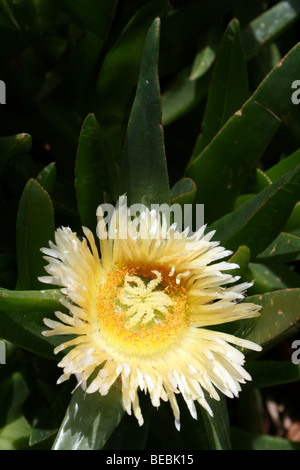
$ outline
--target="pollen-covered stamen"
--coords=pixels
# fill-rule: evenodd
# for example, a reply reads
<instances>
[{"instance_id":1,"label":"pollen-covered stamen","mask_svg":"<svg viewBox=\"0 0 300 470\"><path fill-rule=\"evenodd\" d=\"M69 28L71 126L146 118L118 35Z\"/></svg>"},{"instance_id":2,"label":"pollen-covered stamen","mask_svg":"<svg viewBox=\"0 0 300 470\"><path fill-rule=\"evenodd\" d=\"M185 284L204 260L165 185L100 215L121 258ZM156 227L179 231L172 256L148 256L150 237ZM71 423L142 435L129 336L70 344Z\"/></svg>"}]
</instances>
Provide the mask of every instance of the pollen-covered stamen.
<instances>
[{"instance_id":1,"label":"pollen-covered stamen","mask_svg":"<svg viewBox=\"0 0 300 470\"><path fill-rule=\"evenodd\" d=\"M181 336L190 321L185 289L176 283L176 276L170 278L168 270L160 266L126 266L108 274L105 283L99 286L97 304L101 334L106 338L108 345L131 354L135 353L141 356L148 356L160 352L177 341Z\"/></svg>"},{"instance_id":2,"label":"pollen-covered stamen","mask_svg":"<svg viewBox=\"0 0 300 470\"><path fill-rule=\"evenodd\" d=\"M175 304L174 302L166 292L156 290L162 280L162 275L159 271L154 270L151 272L157 276L146 284L140 277L125 275L124 286L120 290L118 297L121 305L125 307L126 316L129 320L126 324L127 329L133 327L140 323L145 324L149 323L155 319L157 315L157 311L164 315L168 313L168 308Z\"/></svg>"}]
</instances>

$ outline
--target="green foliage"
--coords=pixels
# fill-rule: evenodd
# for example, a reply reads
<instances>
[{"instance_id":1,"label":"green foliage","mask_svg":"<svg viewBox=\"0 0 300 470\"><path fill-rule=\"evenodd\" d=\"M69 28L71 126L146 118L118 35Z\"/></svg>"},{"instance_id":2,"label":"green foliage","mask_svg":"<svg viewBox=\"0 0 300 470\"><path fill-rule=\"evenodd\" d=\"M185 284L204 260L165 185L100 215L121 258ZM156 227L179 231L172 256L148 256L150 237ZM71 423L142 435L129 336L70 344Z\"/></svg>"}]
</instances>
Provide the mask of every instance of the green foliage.
<instances>
[{"instance_id":1,"label":"green foliage","mask_svg":"<svg viewBox=\"0 0 300 470\"><path fill-rule=\"evenodd\" d=\"M0 78L6 85L7 103L0 106L0 202L3 216L0 237L0 336L6 346L6 364L0 365L0 449L159 449L299 449L299 445L270 426L269 433L257 428L263 413L267 414L266 397L287 384L293 384L299 397L300 376L299 365L291 363L293 337L299 340L300 280L300 108L292 102L292 83L300 78L299 1L253 1L246 9L242 0L170 0L136 1L0 0ZM203 204L208 229L216 230L214 239L233 252L229 260L240 266L231 272L245 282L254 282L245 301L262 305L261 317L225 325L223 330L259 343L264 347L264 357L252 354L245 365L253 378L238 406L222 397L220 402L208 399L214 411L214 419L198 406L198 421L193 420L182 406L182 432L175 431L170 410L163 404L155 411L142 396L145 423L142 429L138 428L135 419L124 414L120 392L116 386L107 396L86 395L79 386L71 396L75 384L55 385L58 375L57 361L63 356L52 353L60 338L42 336L44 317L55 319L54 311L64 311L59 288L48 289L37 279L44 274L45 261L40 249L53 240L55 227L68 225L81 235L81 224L95 231L97 206L103 202L114 202L126 192L129 204ZM295 414L298 405L291 396L289 406ZM248 393L252 404L246 419ZM253 430L252 411L259 418Z\"/></svg>"}]
</instances>

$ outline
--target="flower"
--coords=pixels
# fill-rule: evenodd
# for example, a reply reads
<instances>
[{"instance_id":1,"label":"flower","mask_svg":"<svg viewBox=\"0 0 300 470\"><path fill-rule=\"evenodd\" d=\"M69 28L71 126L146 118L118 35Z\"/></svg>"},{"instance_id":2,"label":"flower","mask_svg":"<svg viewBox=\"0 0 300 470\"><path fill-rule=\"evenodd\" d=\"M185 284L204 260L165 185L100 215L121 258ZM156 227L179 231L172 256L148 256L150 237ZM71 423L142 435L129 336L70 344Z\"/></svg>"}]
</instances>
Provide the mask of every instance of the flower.
<instances>
[{"instance_id":1,"label":"flower","mask_svg":"<svg viewBox=\"0 0 300 470\"><path fill-rule=\"evenodd\" d=\"M168 226L165 218L156 210L143 209L138 216L132 218L123 195L115 208L107 233L101 206L98 211L98 236L100 240L101 259L91 230L83 227L84 236L81 240L70 228L62 227L55 232L55 243L49 242L50 248L41 248L49 264L45 268L49 275L39 279L43 282L62 286L61 292L66 296L61 303L69 310L69 314L56 312L57 321L45 319L45 324L50 328L43 335L74 335L55 349L55 354L71 346L58 365L64 370L59 383L75 375L81 387L88 393L98 392L102 395L106 395L117 380L121 383L123 405L128 414L134 413L141 426L143 419L138 398L138 390L148 392L153 406L159 407L160 400L169 401L174 414L176 428L180 429L180 413L175 395L181 393L193 418L197 418L195 400L212 415L205 393L218 401L218 390L229 397L239 396L240 384L252 379L244 368L244 355L238 347L260 351L261 347L249 341L209 328L224 323L258 316L260 307L251 303L242 303L244 293L251 284L246 283L236 284L237 278L225 272L238 266L226 261L218 261L232 254L212 239L214 231L205 235L205 226L189 236L187 231L180 232L174 224Z\"/></svg>"}]
</instances>

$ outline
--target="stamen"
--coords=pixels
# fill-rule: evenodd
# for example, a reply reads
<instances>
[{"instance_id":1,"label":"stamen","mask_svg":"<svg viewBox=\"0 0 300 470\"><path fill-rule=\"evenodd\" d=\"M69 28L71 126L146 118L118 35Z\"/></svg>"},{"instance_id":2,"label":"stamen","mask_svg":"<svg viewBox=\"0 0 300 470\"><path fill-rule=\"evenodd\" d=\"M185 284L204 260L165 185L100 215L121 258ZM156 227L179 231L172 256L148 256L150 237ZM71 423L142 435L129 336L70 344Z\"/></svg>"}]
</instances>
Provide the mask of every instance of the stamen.
<instances>
[{"instance_id":1,"label":"stamen","mask_svg":"<svg viewBox=\"0 0 300 470\"><path fill-rule=\"evenodd\" d=\"M137 353L142 356L157 352L178 340L189 321L186 305L187 298L183 287L176 284L176 277L170 279L169 271L162 267L142 266L128 266L107 275L106 283L99 286L98 301L97 303L100 327L104 336L120 349Z\"/></svg>"}]
</instances>

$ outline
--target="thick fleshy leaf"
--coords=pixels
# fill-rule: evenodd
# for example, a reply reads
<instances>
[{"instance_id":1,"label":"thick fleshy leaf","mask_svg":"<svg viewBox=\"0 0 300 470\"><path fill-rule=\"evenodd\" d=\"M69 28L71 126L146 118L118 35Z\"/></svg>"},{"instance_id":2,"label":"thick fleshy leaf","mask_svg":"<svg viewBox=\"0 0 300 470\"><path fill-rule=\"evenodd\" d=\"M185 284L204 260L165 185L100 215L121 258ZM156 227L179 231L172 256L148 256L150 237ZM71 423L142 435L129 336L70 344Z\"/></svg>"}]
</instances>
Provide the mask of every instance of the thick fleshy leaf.
<instances>
[{"instance_id":1,"label":"thick fleshy leaf","mask_svg":"<svg viewBox=\"0 0 300 470\"><path fill-rule=\"evenodd\" d=\"M0 337L1 337L22 348L44 357L57 360L53 352L54 347L61 343L62 339L58 336L52 337L44 337L41 332L47 329L43 322L44 317L48 318L55 319L53 311L66 311L60 302L62 295L59 290L33 291L10 291L3 289L0 292Z\"/></svg>"},{"instance_id":2,"label":"thick fleshy leaf","mask_svg":"<svg viewBox=\"0 0 300 470\"><path fill-rule=\"evenodd\" d=\"M98 450L102 449L108 439L119 423L124 413L122 405L122 396L119 387L112 387L107 396L101 396L98 392L91 394L86 394L79 386L73 394L65 416L53 446L53 450Z\"/></svg>"},{"instance_id":3,"label":"thick fleshy leaf","mask_svg":"<svg viewBox=\"0 0 300 470\"><path fill-rule=\"evenodd\" d=\"M283 263L295 261L300 260L300 237L292 234L282 232L263 252L261 252L257 258L257 261L264 263Z\"/></svg>"},{"instance_id":4,"label":"thick fleshy leaf","mask_svg":"<svg viewBox=\"0 0 300 470\"><path fill-rule=\"evenodd\" d=\"M290 2L288 1L281 2L272 9L267 10L263 15L257 17L246 29L242 31L242 40L247 61L249 60L264 48L266 44L274 40L286 30L292 23L296 21L299 15L299 0ZM209 74L202 76L196 80L189 80L191 71L191 67L187 67L187 69L180 75L170 89L167 89L163 96L163 122L165 126L171 123L188 112L201 102L205 97L208 91L209 85ZM199 23L206 19L203 10L199 19ZM274 66L281 59L276 52ZM271 52L272 54L275 45L271 44ZM227 5L224 1L221 7ZM217 10L220 11L219 4ZM205 8L205 13L207 12L207 8Z\"/></svg>"},{"instance_id":5,"label":"thick fleshy leaf","mask_svg":"<svg viewBox=\"0 0 300 470\"><path fill-rule=\"evenodd\" d=\"M194 180L198 188L202 188L197 193L195 202L204 203L208 222L210 223L230 211L250 171L254 169L259 159L280 126L282 118L288 114L292 104L291 100L290 85L296 71L299 67L300 45L296 45L266 78L249 100L245 104L225 125L212 141L187 167L186 174ZM215 203L215 194L218 194L218 204ZM276 88L277 93L273 95Z\"/></svg>"},{"instance_id":6,"label":"thick fleshy leaf","mask_svg":"<svg viewBox=\"0 0 300 470\"><path fill-rule=\"evenodd\" d=\"M37 175L36 180L48 193L50 195L52 194L55 186L56 176L56 166L54 162L48 165Z\"/></svg>"},{"instance_id":7,"label":"thick fleshy leaf","mask_svg":"<svg viewBox=\"0 0 300 470\"><path fill-rule=\"evenodd\" d=\"M106 443L102 450L106 451L110 450L111 451L118 449L120 451L133 450L144 450L146 446L149 435L149 431L152 421L152 417L154 409L148 394L146 396L142 391L139 395L139 402L142 410L144 422L143 426L139 426L138 421L132 416L125 413L120 423Z\"/></svg>"},{"instance_id":8,"label":"thick fleshy leaf","mask_svg":"<svg viewBox=\"0 0 300 470\"><path fill-rule=\"evenodd\" d=\"M198 47L198 51L195 57L194 61L190 75L190 80L195 80L199 78L206 73L215 60L217 51L219 46L219 41L222 35L222 25L217 23L211 26L204 34Z\"/></svg>"},{"instance_id":9,"label":"thick fleshy leaf","mask_svg":"<svg viewBox=\"0 0 300 470\"><path fill-rule=\"evenodd\" d=\"M83 124L80 135L77 153L75 185L79 212L82 224L88 227L92 230L96 225L96 210L99 204L104 203L104 192L108 192L115 199L117 198L118 176L118 170L113 153L109 147L102 129L94 114L89 114L86 118Z\"/></svg>"},{"instance_id":10,"label":"thick fleshy leaf","mask_svg":"<svg viewBox=\"0 0 300 470\"><path fill-rule=\"evenodd\" d=\"M260 361L247 361L247 370L252 377L252 381L249 381L244 387L247 389L257 389L279 385L296 382L300 380L300 364L293 364L292 361L276 361L272 360L268 361L258 360Z\"/></svg>"},{"instance_id":11,"label":"thick fleshy leaf","mask_svg":"<svg viewBox=\"0 0 300 470\"><path fill-rule=\"evenodd\" d=\"M213 224L210 228L216 230L218 239L229 249L236 250L241 244L245 244L250 248L252 259L268 247L281 231L286 223L294 207L300 196L300 164L295 169L268 187L234 211L226 215Z\"/></svg>"},{"instance_id":12,"label":"thick fleshy leaf","mask_svg":"<svg viewBox=\"0 0 300 470\"><path fill-rule=\"evenodd\" d=\"M240 267L230 271L231 276L242 276L245 271L247 268L250 261L251 255L249 248L245 245L241 245L236 251L230 258L229 261L231 263L235 263L239 265L239 266Z\"/></svg>"},{"instance_id":13,"label":"thick fleshy leaf","mask_svg":"<svg viewBox=\"0 0 300 470\"><path fill-rule=\"evenodd\" d=\"M183 178L177 182L171 189L170 194L172 204L177 203L182 205L187 204L192 204L193 201L195 197L197 189L195 183L189 178Z\"/></svg>"},{"instance_id":14,"label":"thick fleshy leaf","mask_svg":"<svg viewBox=\"0 0 300 470\"><path fill-rule=\"evenodd\" d=\"M197 156L206 146L234 113L240 109L247 99L249 95L246 62L242 44L240 28L238 20L234 19L228 25L219 48L211 84L206 105L206 109L202 123L201 135L197 142L193 153Z\"/></svg>"},{"instance_id":15,"label":"thick fleshy leaf","mask_svg":"<svg viewBox=\"0 0 300 470\"><path fill-rule=\"evenodd\" d=\"M31 147L32 143L32 139L30 135L24 133L22 134L18 134L13 136L3 137L0 138L0 173L7 162L10 158L18 155L27 154Z\"/></svg>"},{"instance_id":16,"label":"thick fleshy leaf","mask_svg":"<svg viewBox=\"0 0 300 470\"><path fill-rule=\"evenodd\" d=\"M162 16L170 7L169 0L153 0L140 7L136 13L128 23L104 58L97 81L95 113L107 136L109 144L116 156L118 161L121 159L122 152L132 98L138 80L140 63L144 44L147 32L153 21L158 16Z\"/></svg>"},{"instance_id":17,"label":"thick fleshy leaf","mask_svg":"<svg viewBox=\"0 0 300 470\"><path fill-rule=\"evenodd\" d=\"M246 184L243 191L248 194L241 194L237 199L235 202L235 206L239 205L239 204L238 200L242 201L244 197L244 203L246 199L246 198L251 196L252 193L252 195L257 194L271 184L272 184L272 180L267 176L266 172L265 172L259 168L257 168L255 173L252 174L246 183ZM290 169L292 170L294 167Z\"/></svg>"},{"instance_id":18,"label":"thick fleshy leaf","mask_svg":"<svg viewBox=\"0 0 300 470\"><path fill-rule=\"evenodd\" d=\"M2 411L0 419L0 428L12 420L20 410L23 403L29 395L30 393L28 386L24 377L22 373L18 372L14 372L3 380L1 383L1 389L0 406Z\"/></svg>"},{"instance_id":19,"label":"thick fleshy leaf","mask_svg":"<svg viewBox=\"0 0 300 470\"><path fill-rule=\"evenodd\" d=\"M17 217L17 250L18 272L17 290L25 290L40 289L43 285L38 280L38 276L44 275L44 267L45 263L40 250L43 246L48 246L48 241L53 239L55 227L54 224L54 212L51 200L45 189L35 180L31 178L25 187L20 202Z\"/></svg>"},{"instance_id":20,"label":"thick fleshy leaf","mask_svg":"<svg viewBox=\"0 0 300 470\"><path fill-rule=\"evenodd\" d=\"M7 312L13 312L21 310L25 313L35 312L39 311L44 312L54 311L63 308L60 302L63 296L59 290L53 289L38 291L23 291L0 289L0 310L3 310Z\"/></svg>"},{"instance_id":21,"label":"thick fleshy leaf","mask_svg":"<svg viewBox=\"0 0 300 470\"><path fill-rule=\"evenodd\" d=\"M298 201L295 206L284 228L284 232L286 232L294 235L300 237L300 201Z\"/></svg>"},{"instance_id":22,"label":"thick fleshy leaf","mask_svg":"<svg viewBox=\"0 0 300 470\"><path fill-rule=\"evenodd\" d=\"M230 0L216 0L214 3L209 0L204 0L203 2L193 1L183 5L178 10L176 16L176 10L166 18L162 35L162 40L165 28L167 28L167 35L174 43L174 37L181 44L192 35L204 31L221 20L222 21L224 17L232 8L237 2ZM184 68L177 76L173 83L166 90L162 97L163 109L163 125L165 126L170 124L187 113L197 105L203 101L207 94L211 78L210 70L196 80L191 80L192 63ZM167 47L167 53L172 54L172 48L170 52ZM177 57L172 61L176 63Z\"/></svg>"},{"instance_id":23,"label":"thick fleshy leaf","mask_svg":"<svg viewBox=\"0 0 300 470\"><path fill-rule=\"evenodd\" d=\"M29 445L32 446L40 443L54 436L58 431L65 414L66 408L68 404L71 392L70 387L71 383L67 383L60 387L56 393L55 398L47 409L47 411L34 423L30 437L29 441Z\"/></svg>"},{"instance_id":24,"label":"thick fleshy leaf","mask_svg":"<svg viewBox=\"0 0 300 470\"><path fill-rule=\"evenodd\" d=\"M78 0L75 2L71 0L59 0L57 2L58 6L70 16L74 20L103 39L105 39L109 31L115 12L119 0L105 0L100 2L96 0Z\"/></svg>"},{"instance_id":25,"label":"thick fleshy leaf","mask_svg":"<svg viewBox=\"0 0 300 470\"><path fill-rule=\"evenodd\" d=\"M243 279L249 282L254 282L254 285L248 290L248 294L260 294L273 291L275 290L298 287L300 284L300 275L295 270L293 266L282 264L263 264L257 262L253 263L249 263L247 270L244 272Z\"/></svg>"},{"instance_id":26,"label":"thick fleshy leaf","mask_svg":"<svg viewBox=\"0 0 300 470\"><path fill-rule=\"evenodd\" d=\"M229 420L227 408L227 404L224 395L221 394L220 401L208 398L208 402L213 412L213 417L210 416L207 411L201 408L202 417L203 419L211 449L214 450L230 450L231 448L230 435Z\"/></svg>"},{"instance_id":27,"label":"thick fleshy leaf","mask_svg":"<svg viewBox=\"0 0 300 470\"><path fill-rule=\"evenodd\" d=\"M277 181L277 180L285 174L289 172L299 164L300 164L300 150L296 150L294 153L287 157L282 160L267 170L266 171L265 173L269 179L273 182Z\"/></svg>"},{"instance_id":28,"label":"thick fleshy leaf","mask_svg":"<svg viewBox=\"0 0 300 470\"><path fill-rule=\"evenodd\" d=\"M247 57L250 59L256 54L262 46L276 38L295 22L296 22L300 15L300 4L299 0L290 0L288 1L282 1L278 3L251 22L248 27L243 33L243 41Z\"/></svg>"},{"instance_id":29,"label":"thick fleshy leaf","mask_svg":"<svg viewBox=\"0 0 300 470\"><path fill-rule=\"evenodd\" d=\"M206 97L211 79L212 74L211 69L197 80L190 80L190 66L181 71L178 75L175 82L162 94L162 108L163 112L162 117L163 126L167 126L187 113L194 108L196 104L202 102Z\"/></svg>"},{"instance_id":30,"label":"thick fleshy leaf","mask_svg":"<svg viewBox=\"0 0 300 470\"><path fill-rule=\"evenodd\" d=\"M247 297L244 301L262 305L261 314L255 326L245 338L263 346L271 345L280 339L285 335L292 332L299 322L299 312L300 290L299 288L285 289L273 292Z\"/></svg>"},{"instance_id":31,"label":"thick fleshy leaf","mask_svg":"<svg viewBox=\"0 0 300 470\"><path fill-rule=\"evenodd\" d=\"M21 413L15 417L10 422L0 429L0 450L28 450L28 441L31 431L31 427L25 417Z\"/></svg>"},{"instance_id":32,"label":"thick fleshy leaf","mask_svg":"<svg viewBox=\"0 0 300 470\"><path fill-rule=\"evenodd\" d=\"M120 180L120 194L127 193L128 204L141 203L145 205L170 203L170 195L165 153L163 129L161 123L161 106L160 89L157 70L159 53L160 21L157 17L150 28L146 38L140 70L138 86L132 110L130 116L125 144Z\"/></svg>"}]
</instances>

